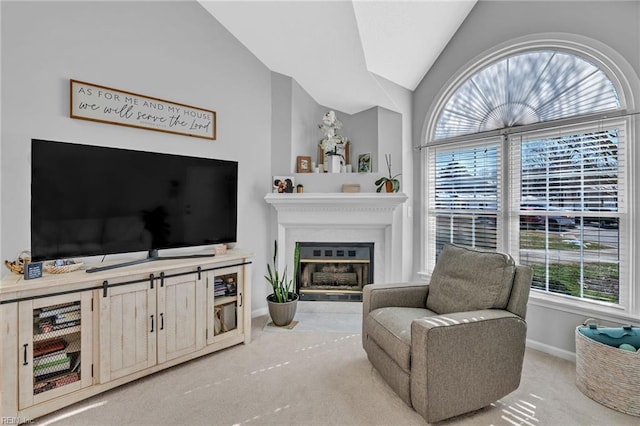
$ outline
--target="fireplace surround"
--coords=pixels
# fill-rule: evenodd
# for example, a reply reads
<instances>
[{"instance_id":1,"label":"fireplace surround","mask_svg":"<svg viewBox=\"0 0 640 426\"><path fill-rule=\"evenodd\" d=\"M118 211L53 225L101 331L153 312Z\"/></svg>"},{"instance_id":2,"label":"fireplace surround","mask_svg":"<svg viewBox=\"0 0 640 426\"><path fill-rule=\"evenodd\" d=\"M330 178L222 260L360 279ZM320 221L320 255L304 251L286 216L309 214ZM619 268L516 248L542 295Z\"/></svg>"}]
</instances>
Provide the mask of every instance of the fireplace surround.
<instances>
[{"instance_id":1,"label":"fireplace surround","mask_svg":"<svg viewBox=\"0 0 640 426\"><path fill-rule=\"evenodd\" d=\"M375 265L372 282L398 282L402 280L402 205L408 199L405 193L313 193L288 194L270 193L265 196L265 201L273 207L275 212L274 223L274 234L283 255L278 256L278 266L281 270L286 266L289 271L294 271L293 256L296 242L330 243L334 242L349 243L373 243L373 261Z\"/></svg>"}]
</instances>

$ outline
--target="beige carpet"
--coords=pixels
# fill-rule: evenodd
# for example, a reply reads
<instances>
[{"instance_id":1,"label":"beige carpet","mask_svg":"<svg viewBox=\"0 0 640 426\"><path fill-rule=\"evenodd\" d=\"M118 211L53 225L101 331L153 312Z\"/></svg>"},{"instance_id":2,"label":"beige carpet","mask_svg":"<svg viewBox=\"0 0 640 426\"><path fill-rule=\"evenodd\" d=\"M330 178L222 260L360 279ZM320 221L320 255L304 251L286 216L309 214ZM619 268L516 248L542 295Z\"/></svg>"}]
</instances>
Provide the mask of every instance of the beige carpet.
<instances>
[{"instance_id":1,"label":"beige carpet","mask_svg":"<svg viewBox=\"0 0 640 426\"><path fill-rule=\"evenodd\" d=\"M253 343L238 346L198 359L118 388L36 420L35 425L74 425L423 425L423 419L408 407L389 389L369 363L362 348L359 332L342 331L349 320L343 319L334 327L327 314L308 314L295 318L300 322L290 330L271 330L266 325L268 317L253 319ZM442 423L448 425L623 425L639 425L640 418L625 415L609 409L585 397L575 386L575 367L573 363L527 349L522 383L519 389L494 405L469 415L462 416ZM359 315L352 315L351 329L356 330L360 320Z\"/></svg>"}]
</instances>

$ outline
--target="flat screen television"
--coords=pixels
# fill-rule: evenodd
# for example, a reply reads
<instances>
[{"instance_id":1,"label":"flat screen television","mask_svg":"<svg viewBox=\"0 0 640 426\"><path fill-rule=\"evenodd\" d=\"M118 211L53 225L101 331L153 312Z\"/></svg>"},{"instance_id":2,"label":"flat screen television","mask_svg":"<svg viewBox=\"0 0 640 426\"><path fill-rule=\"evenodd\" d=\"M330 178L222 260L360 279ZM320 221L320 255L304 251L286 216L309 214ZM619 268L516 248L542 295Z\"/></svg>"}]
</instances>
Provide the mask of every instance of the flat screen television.
<instances>
[{"instance_id":1,"label":"flat screen television","mask_svg":"<svg viewBox=\"0 0 640 426\"><path fill-rule=\"evenodd\" d=\"M157 258L158 250L236 242L237 234L237 195L238 163L233 161L93 146L80 144L32 139L31 199L31 252L33 261L37 261L144 251L149 253L148 259Z\"/></svg>"}]
</instances>

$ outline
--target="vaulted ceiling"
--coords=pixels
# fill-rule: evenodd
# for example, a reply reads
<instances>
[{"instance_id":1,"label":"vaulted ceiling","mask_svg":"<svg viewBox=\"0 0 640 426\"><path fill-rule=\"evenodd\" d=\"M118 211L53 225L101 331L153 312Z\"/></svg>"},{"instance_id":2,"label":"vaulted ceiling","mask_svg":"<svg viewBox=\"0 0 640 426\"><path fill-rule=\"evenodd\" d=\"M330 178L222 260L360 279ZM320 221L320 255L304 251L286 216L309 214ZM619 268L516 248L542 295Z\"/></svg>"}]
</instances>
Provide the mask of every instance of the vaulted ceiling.
<instances>
[{"instance_id":1,"label":"vaulted ceiling","mask_svg":"<svg viewBox=\"0 0 640 426\"><path fill-rule=\"evenodd\" d=\"M376 106L394 109L394 103L379 79L385 79L410 90L414 90L475 4L477 0L345 1L317 1L307 0L285 1L235 1L199 0L202 6L210 13L271 70L294 78L319 104L351 114Z\"/></svg>"}]
</instances>

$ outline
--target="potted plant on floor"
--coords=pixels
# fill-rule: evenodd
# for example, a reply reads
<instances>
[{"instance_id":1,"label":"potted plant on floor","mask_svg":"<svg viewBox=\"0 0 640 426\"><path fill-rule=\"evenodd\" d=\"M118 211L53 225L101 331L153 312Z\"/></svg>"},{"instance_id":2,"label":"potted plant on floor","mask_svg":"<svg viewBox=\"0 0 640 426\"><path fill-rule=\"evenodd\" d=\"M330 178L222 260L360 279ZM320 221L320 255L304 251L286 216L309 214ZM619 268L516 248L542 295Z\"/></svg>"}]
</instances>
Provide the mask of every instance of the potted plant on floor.
<instances>
[{"instance_id":1,"label":"potted plant on floor","mask_svg":"<svg viewBox=\"0 0 640 426\"><path fill-rule=\"evenodd\" d=\"M297 277L297 269L299 253L298 243L296 243L294 254L294 275L292 279L288 279L286 265L282 274L278 272L277 261L278 249L277 240L274 240L274 246L273 261L272 265L267 264L267 274L265 278L272 288L273 292L267 298L268 308L273 324L277 326L287 326L292 322L296 312L297 306L298 296L295 290L295 284Z\"/></svg>"},{"instance_id":2,"label":"potted plant on floor","mask_svg":"<svg viewBox=\"0 0 640 426\"><path fill-rule=\"evenodd\" d=\"M397 177L401 175L401 173L392 176L391 167L391 154L385 154L385 158L388 170L388 177L384 176L375 181L375 185L377 186L376 192L381 192L384 187L387 192L398 192L400 188L400 183Z\"/></svg>"}]
</instances>

